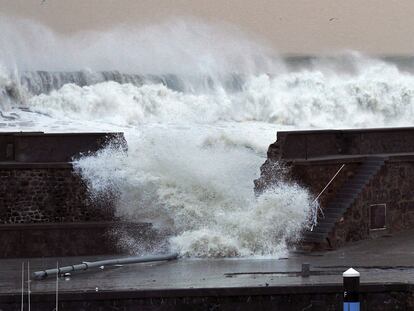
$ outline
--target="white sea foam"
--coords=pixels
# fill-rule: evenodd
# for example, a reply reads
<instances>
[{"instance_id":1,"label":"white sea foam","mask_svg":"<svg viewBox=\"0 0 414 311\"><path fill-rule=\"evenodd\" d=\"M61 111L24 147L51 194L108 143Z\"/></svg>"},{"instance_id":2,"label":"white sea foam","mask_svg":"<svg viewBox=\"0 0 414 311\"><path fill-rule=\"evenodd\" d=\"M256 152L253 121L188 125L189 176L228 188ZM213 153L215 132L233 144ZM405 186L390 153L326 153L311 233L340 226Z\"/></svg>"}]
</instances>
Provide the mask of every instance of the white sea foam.
<instances>
[{"instance_id":1,"label":"white sea foam","mask_svg":"<svg viewBox=\"0 0 414 311\"><path fill-rule=\"evenodd\" d=\"M286 73L275 76L264 74L247 78L240 92L227 92L222 89L201 94L177 92L159 84L148 84L141 86L108 82L82 87L72 84L67 84L59 90L33 97L29 101L31 109L58 117L65 117L114 123L120 125L138 125L144 123L158 122L167 123L182 122L213 123L220 121L239 122L257 121L278 126L292 126L296 128L327 127L367 127L401 125L410 125L414 116L413 91L414 76L402 73L392 66L380 63L373 66L368 66L356 75L345 76L313 71Z\"/></svg>"},{"instance_id":2,"label":"white sea foam","mask_svg":"<svg viewBox=\"0 0 414 311\"><path fill-rule=\"evenodd\" d=\"M294 184L280 182L257 198L253 192L253 180L259 176L259 167L265 161L267 146L275 140L276 131L283 129L365 127L411 125L414 115L414 75L399 71L394 65L352 54L329 60L316 60L305 69L289 71L279 58L270 56L268 51L235 32L195 22L178 22L135 29L119 28L104 34L90 33L63 39L44 27L27 21L18 23L19 27L11 27L11 22L0 18L2 27L0 61L6 69L0 71L0 106L3 112L1 126L4 130L83 131L124 131L128 142L128 152L110 148L104 149L94 156L81 159L75 165L89 185L92 195L105 195L110 189L119 192L116 213L125 220L148 221L165 234L169 247L186 256L281 256L286 250L286 241L298 239L310 212L311 194ZM29 94L27 89L19 84L19 71L24 70L87 70L87 81L81 86L82 75L58 88L50 91L52 74L46 78L32 72L39 95ZM184 87L175 89L154 79L141 83L123 83L105 80L96 70L119 70L132 73L174 74ZM231 88L226 84L228 76L237 75L238 86ZM95 73L100 78L93 82ZM128 246L135 244L129 239ZM43 45L51 47L49 52ZM134 249L139 249L139 241Z\"/></svg>"}]
</instances>

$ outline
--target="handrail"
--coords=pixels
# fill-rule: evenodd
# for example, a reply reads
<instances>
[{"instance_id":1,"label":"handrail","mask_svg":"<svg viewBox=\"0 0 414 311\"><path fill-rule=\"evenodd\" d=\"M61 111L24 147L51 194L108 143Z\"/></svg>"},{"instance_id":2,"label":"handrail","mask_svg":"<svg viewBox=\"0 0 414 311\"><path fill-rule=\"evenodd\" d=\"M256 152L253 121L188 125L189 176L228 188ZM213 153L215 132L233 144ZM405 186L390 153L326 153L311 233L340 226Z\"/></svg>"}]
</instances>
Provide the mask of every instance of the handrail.
<instances>
[{"instance_id":1,"label":"handrail","mask_svg":"<svg viewBox=\"0 0 414 311\"><path fill-rule=\"evenodd\" d=\"M332 178L319 194L314 200L312 203L316 203L319 198L329 186L336 177L345 166L345 164L343 164Z\"/></svg>"},{"instance_id":2,"label":"handrail","mask_svg":"<svg viewBox=\"0 0 414 311\"><path fill-rule=\"evenodd\" d=\"M319 194L313 201L310 205L314 205L329 186L341 171L345 166L345 164L343 164L336 173L327 184ZM313 217L313 223L311 227L311 231L313 231L314 227L315 226L317 222L318 212L322 212L322 216L324 216L324 214L322 210L320 208L316 207L318 209L314 213L312 219Z\"/></svg>"}]
</instances>

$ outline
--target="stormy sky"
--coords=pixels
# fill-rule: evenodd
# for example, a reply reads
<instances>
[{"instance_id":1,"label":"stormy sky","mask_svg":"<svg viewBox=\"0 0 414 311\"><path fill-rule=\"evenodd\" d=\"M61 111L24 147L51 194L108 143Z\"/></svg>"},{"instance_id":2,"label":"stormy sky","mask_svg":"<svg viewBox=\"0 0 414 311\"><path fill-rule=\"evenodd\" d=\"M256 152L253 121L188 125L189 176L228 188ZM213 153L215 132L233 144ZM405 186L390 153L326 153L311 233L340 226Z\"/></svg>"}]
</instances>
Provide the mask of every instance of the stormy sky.
<instances>
[{"instance_id":1,"label":"stormy sky","mask_svg":"<svg viewBox=\"0 0 414 311\"><path fill-rule=\"evenodd\" d=\"M414 54L414 1L410 0L362 0L257 0L253 1L237 0L92 0L0 0L0 10L2 15L30 18L47 25L57 32L70 33L88 30L105 30L120 24L137 25L155 24L178 18L194 18L203 22L218 24L229 24L235 26L258 40L265 42L275 50L281 53L313 54L318 53L332 53L345 50L356 50L375 55L394 54Z\"/></svg>"}]
</instances>

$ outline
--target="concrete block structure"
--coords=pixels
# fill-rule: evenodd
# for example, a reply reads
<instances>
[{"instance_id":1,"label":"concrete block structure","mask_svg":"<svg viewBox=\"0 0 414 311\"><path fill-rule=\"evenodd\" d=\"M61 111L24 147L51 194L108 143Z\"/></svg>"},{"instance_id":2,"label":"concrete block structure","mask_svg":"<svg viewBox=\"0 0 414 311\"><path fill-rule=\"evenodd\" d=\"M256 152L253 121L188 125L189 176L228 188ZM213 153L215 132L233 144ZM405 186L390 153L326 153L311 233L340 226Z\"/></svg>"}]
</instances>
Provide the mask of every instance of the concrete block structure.
<instances>
[{"instance_id":1,"label":"concrete block structure","mask_svg":"<svg viewBox=\"0 0 414 311\"><path fill-rule=\"evenodd\" d=\"M266 161L261 168L261 177L255 181L255 190L259 192L274 184L280 176L278 172L280 166L287 167L288 179L310 190L319 201L321 212L318 217L318 224L312 231L304 232L302 242L314 249L339 247L350 241L356 241L393 233L414 227L414 128L381 128L379 129L299 131L277 132L277 141L269 147Z\"/></svg>"},{"instance_id":2,"label":"concrete block structure","mask_svg":"<svg viewBox=\"0 0 414 311\"><path fill-rule=\"evenodd\" d=\"M24 133L20 132L0 133L0 245L0 257L49 256L74 255L90 255L115 252L114 243L108 238L103 238L116 222L113 205L115 199L110 196L100 199L92 200L88 194L87 186L80 176L73 171L72 162L77 157L95 152L114 139L126 148L126 142L121 133L61 133L47 134L40 132ZM84 237L92 235L100 239L100 243L88 243Z\"/></svg>"}]
</instances>

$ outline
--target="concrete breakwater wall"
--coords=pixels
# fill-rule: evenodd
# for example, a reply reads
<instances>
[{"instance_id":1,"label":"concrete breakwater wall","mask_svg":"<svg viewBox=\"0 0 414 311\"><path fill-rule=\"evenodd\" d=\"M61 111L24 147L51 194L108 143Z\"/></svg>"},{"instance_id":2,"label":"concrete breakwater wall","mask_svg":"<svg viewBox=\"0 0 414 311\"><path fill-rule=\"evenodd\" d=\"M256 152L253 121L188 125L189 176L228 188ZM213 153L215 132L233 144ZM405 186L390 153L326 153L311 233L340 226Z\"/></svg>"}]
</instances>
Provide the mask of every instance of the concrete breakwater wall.
<instances>
[{"instance_id":1,"label":"concrete breakwater wall","mask_svg":"<svg viewBox=\"0 0 414 311\"><path fill-rule=\"evenodd\" d=\"M74 158L96 152L111 141L114 141L126 148L126 142L122 133L54 133L32 132L4 132L0 134L0 163L8 162L21 163L54 163L59 162L68 163L72 162Z\"/></svg>"},{"instance_id":2,"label":"concrete breakwater wall","mask_svg":"<svg viewBox=\"0 0 414 311\"><path fill-rule=\"evenodd\" d=\"M78 248L67 246L72 244L67 238L79 241L83 240L81 232L101 236L110 229L109 223L116 221L114 214L114 203L116 199L116 194L106 196L100 199L91 199L88 193L87 186L80 176L73 171L71 161L77 157L95 152L113 140L126 149L126 142L121 133L81 133L47 134L39 133L0 133L0 238L3 246L0 257L35 256L81 255L113 252L113 246L109 247L107 243L99 243L100 247L83 245ZM61 237L62 247L58 247L57 235ZM56 226L60 226L58 232Z\"/></svg>"},{"instance_id":3,"label":"concrete breakwater wall","mask_svg":"<svg viewBox=\"0 0 414 311\"><path fill-rule=\"evenodd\" d=\"M33 163L24 165L7 163L7 164L0 163L0 223L4 224L31 223L68 222L99 221L108 221L113 219L113 212L111 209L112 202L107 200L92 201L88 195L86 186L81 177L74 173L70 163L42 163L44 164Z\"/></svg>"},{"instance_id":4,"label":"concrete breakwater wall","mask_svg":"<svg viewBox=\"0 0 414 311\"><path fill-rule=\"evenodd\" d=\"M316 197L339 171L329 186L318 199L323 212L319 216L320 223L313 232L304 233L304 242L313 244L314 247L340 247L347 242L370 238L407 229L414 227L414 194L412 190L414 183L414 128L390 128L388 129L307 131L287 132L279 132L276 142L269 147L267 159L261 169L261 177L255 181L256 191L260 192L275 183L280 176L280 166L287 167L287 178L309 189Z\"/></svg>"},{"instance_id":5,"label":"concrete breakwater wall","mask_svg":"<svg viewBox=\"0 0 414 311\"><path fill-rule=\"evenodd\" d=\"M96 292L83 290L82 292L59 292L59 309L66 310L151 310L169 311L194 310L198 311L221 310L238 310L243 311L266 310L308 310L312 311L331 310L343 310L343 288L339 285L334 284L328 285L314 284L310 286L302 285L267 286L244 287L240 288L236 287L171 289L156 289L121 291L110 291ZM411 284L395 284L378 284L362 285L360 294L361 310L365 311L372 310L380 311L401 310L410 310L414 307L413 298L413 289ZM52 310L55 306L55 296L51 293L33 293L31 297L32 310ZM18 310L21 304L21 293L0 295L0 308L7 310Z\"/></svg>"}]
</instances>

